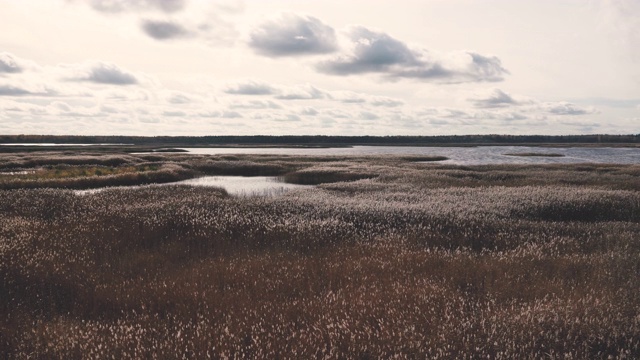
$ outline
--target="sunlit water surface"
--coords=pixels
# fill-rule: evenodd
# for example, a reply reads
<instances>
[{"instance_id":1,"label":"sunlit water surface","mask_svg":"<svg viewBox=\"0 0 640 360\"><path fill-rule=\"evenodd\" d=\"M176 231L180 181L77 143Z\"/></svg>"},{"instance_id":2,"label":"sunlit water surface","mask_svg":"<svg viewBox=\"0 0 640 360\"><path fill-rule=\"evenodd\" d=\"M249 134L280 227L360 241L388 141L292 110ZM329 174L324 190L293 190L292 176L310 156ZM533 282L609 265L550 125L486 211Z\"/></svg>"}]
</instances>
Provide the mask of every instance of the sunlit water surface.
<instances>
[{"instance_id":1,"label":"sunlit water surface","mask_svg":"<svg viewBox=\"0 0 640 360\"><path fill-rule=\"evenodd\" d=\"M276 196L281 195L291 190L308 187L308 185L301 185L284 183L278 177L269 177L259 176L253 177L231 176L206 176L170 183L135 186L111 187L114 188L138 188L144 186L153 187L171 185L183 185L207 187L217 187L224 188L230 195L239 196ZM98 189L76 190L75 193L80 195L96 193L110 188L96 188Z\"/></svg>"},{"instance_id":2,"label":"sunlit water surface","mask_svg":"<svg viewBox=\"0 0 640 360\"><path fill-rule=\"evenodd\" d=\"M640 163L640 149L636 148L584 147L542 147L508 146L451 147L372 146L355 146L342 148L183 148L191 153L198 154L263 154L286 155L347 156L398 155L444 156L450 160L438 162L444 164L471 165L506 164L598 163L608 163L631 164ZM563 157L525 156L515 156L505 155L514 153L559 154Z\"/></svg>"},{"instance_id":3,"label":"sunlit water surface","mask_svg":"<svg viewBox=\"0 0 640 360\"><path fill-rule=\"evenodd\" d=\"M276 196L282 194L291 190L306 187L303 185L291 184L283 182L275 177L268 177L260 176L252 177L230 176L206 176L203 177L186 180L170 184L181 184L194 186L217 187L223 187L230 195L249 196Z\"/></svg>"}]
</instances>

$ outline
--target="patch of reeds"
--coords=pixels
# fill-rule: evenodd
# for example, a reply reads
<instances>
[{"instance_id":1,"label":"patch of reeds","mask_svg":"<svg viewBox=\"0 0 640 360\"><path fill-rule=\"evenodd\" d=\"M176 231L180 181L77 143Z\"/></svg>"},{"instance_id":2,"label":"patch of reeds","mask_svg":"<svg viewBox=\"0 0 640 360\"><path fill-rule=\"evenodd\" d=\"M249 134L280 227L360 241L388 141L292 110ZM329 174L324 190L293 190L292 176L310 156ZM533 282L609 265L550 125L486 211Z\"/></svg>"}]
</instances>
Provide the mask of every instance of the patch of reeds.
<instances>
[{"instance_id":1,"label":"patch of reeds","mask_svg":"<svg viewBox=\"0 0 640 360\"><path fill-rule=\"evenodd\" d=\"M191 163L192 168L207 175L247 176L279 176L291 171L291 167L276 163L261 163L252 161L240 160L228 161L230 160L208 160L206 161L195 161Z\"/></svg>"},{"instance_id":2,"label":"patch of reeds","mask_svg":"<svg viewBox=\"0 0 640 360\"><path fill-rule=\"evenodd\" d=\"M315 185L327 183L344 182L348 182L373 178L377 176L376 174L332 168L326 168L312 167L314 168L305 169L288 173L283 176L284 181L288 183L307 185Z\"/></svg>"},{"instance_id":3,"label":"patch of reeds","mask_svg":"<svg viewBox=\"0 0 640 360\"><path fill-rule=\"evenodd\" d=\"M24 189L47 188L82 189L100 188L114 186L126 186L173 182L192 178L197 174L193 171L174 164L167 164L160 166L144 166L115 168L105 167L61 167L41 170L23 175L0 176L0 189Z\"/></svg>"}]
</instances>

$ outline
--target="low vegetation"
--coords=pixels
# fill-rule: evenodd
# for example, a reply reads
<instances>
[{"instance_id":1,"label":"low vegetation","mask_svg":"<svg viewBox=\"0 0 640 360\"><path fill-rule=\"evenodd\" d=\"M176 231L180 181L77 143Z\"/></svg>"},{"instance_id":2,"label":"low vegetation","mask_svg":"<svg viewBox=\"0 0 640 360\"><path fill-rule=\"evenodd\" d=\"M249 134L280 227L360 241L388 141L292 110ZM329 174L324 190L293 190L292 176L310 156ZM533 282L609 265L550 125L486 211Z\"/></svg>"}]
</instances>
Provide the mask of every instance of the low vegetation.
<instances>
[{"instance_id":1,"label":"low vegetation","mask_svg":"<svg viewBox=\"0 0 640 360\"><path fill-rule=\"evenodd\" d=\"M321 184L274 197L231 197L222 189L168 185L161 187L114 188L81 195L66 189L0 189L0 359L158 358L518 358L640 358L640 165L450 166L389 157L347 159L274 156L196 156L185 154L126 155L126 163L109 168L75 163L89 173L37 181L106 178L181 169L189 174L253 171L283 176L290 181ZM1 167L0 172L32 170L46 165ZM52 166L63 166L65 155L50 155ZM97 155L84 158L91 164L100 161ZM112 169L99 176L92 169ZM5 163L25 161L17 155Z\"/></svg>"}]
</instances>

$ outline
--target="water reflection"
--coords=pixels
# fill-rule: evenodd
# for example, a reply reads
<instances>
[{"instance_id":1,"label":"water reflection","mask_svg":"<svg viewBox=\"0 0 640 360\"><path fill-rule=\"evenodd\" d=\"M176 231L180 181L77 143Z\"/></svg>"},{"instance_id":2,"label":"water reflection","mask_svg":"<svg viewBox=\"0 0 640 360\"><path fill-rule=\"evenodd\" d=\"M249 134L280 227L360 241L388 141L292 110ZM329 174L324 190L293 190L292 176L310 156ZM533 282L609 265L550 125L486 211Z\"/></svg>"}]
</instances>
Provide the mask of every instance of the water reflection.
<instances>
[{"instance_id":1,"label":"water reflection","mask_svg":"<svg viewBox=\"0 0 640 360\"><path fill-rule=\"evenodd\" d=\"M181 184L194 186L217 187L223 187L230 195L249 196L276 196L291 190L305 187L304 185L300 185L284 183L276 177L269 177L259 176L253 177L231 176L206 176L173 183L170 184Z\"/></svg>"},{"instance_id":2,"label":"water reflection","mask_svg":"<svg viewBox=\"0 0 640 360\"><path fill-rule=\"evenodd\" d=\"M217 187L224 188L230 195L239 196L269 196L271 197L280 195L292 190L301 188L310 187L307 185L301 185L284 183L278 177L267 177L261 176L253 177L231 176L205 176L203 177L195 178L176 182L157 184L100 188L81 190L75 190L74 192L79 195L91 194L110 189L118 188L119 189L133 189L143 187L152 187L172 185L183 185L209 187Z\"/></svg>"}]
</instances>

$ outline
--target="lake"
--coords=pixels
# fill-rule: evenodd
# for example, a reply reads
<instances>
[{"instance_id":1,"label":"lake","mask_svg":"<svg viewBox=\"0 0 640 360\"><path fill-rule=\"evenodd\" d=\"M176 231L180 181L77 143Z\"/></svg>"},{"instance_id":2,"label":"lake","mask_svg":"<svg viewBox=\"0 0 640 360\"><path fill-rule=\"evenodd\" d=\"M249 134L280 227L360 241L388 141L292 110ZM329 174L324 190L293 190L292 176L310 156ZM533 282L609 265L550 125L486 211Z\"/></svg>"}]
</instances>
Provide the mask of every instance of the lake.
<instances>
[{"instance_id":1,"label":"lake","mask_svg":"<svg viewBox=\"0 0 640 360\"><path fill-rule=\"evenodd\" d=\"M468 165L511 164L599 163L640 164L640 148L586 147L539 147L517 146L489 146L467 147L425 147L403 146L354 146L352 147L330 148L181 148L193 154L257 154L290 155L343 156L413 155L428 156L446 156L449 160L437 162L443 164ZM539 156L513 156L505 154L522 154L524 153L547 154L562 155L553 157Z\"/></svg>"}]
</instances>

